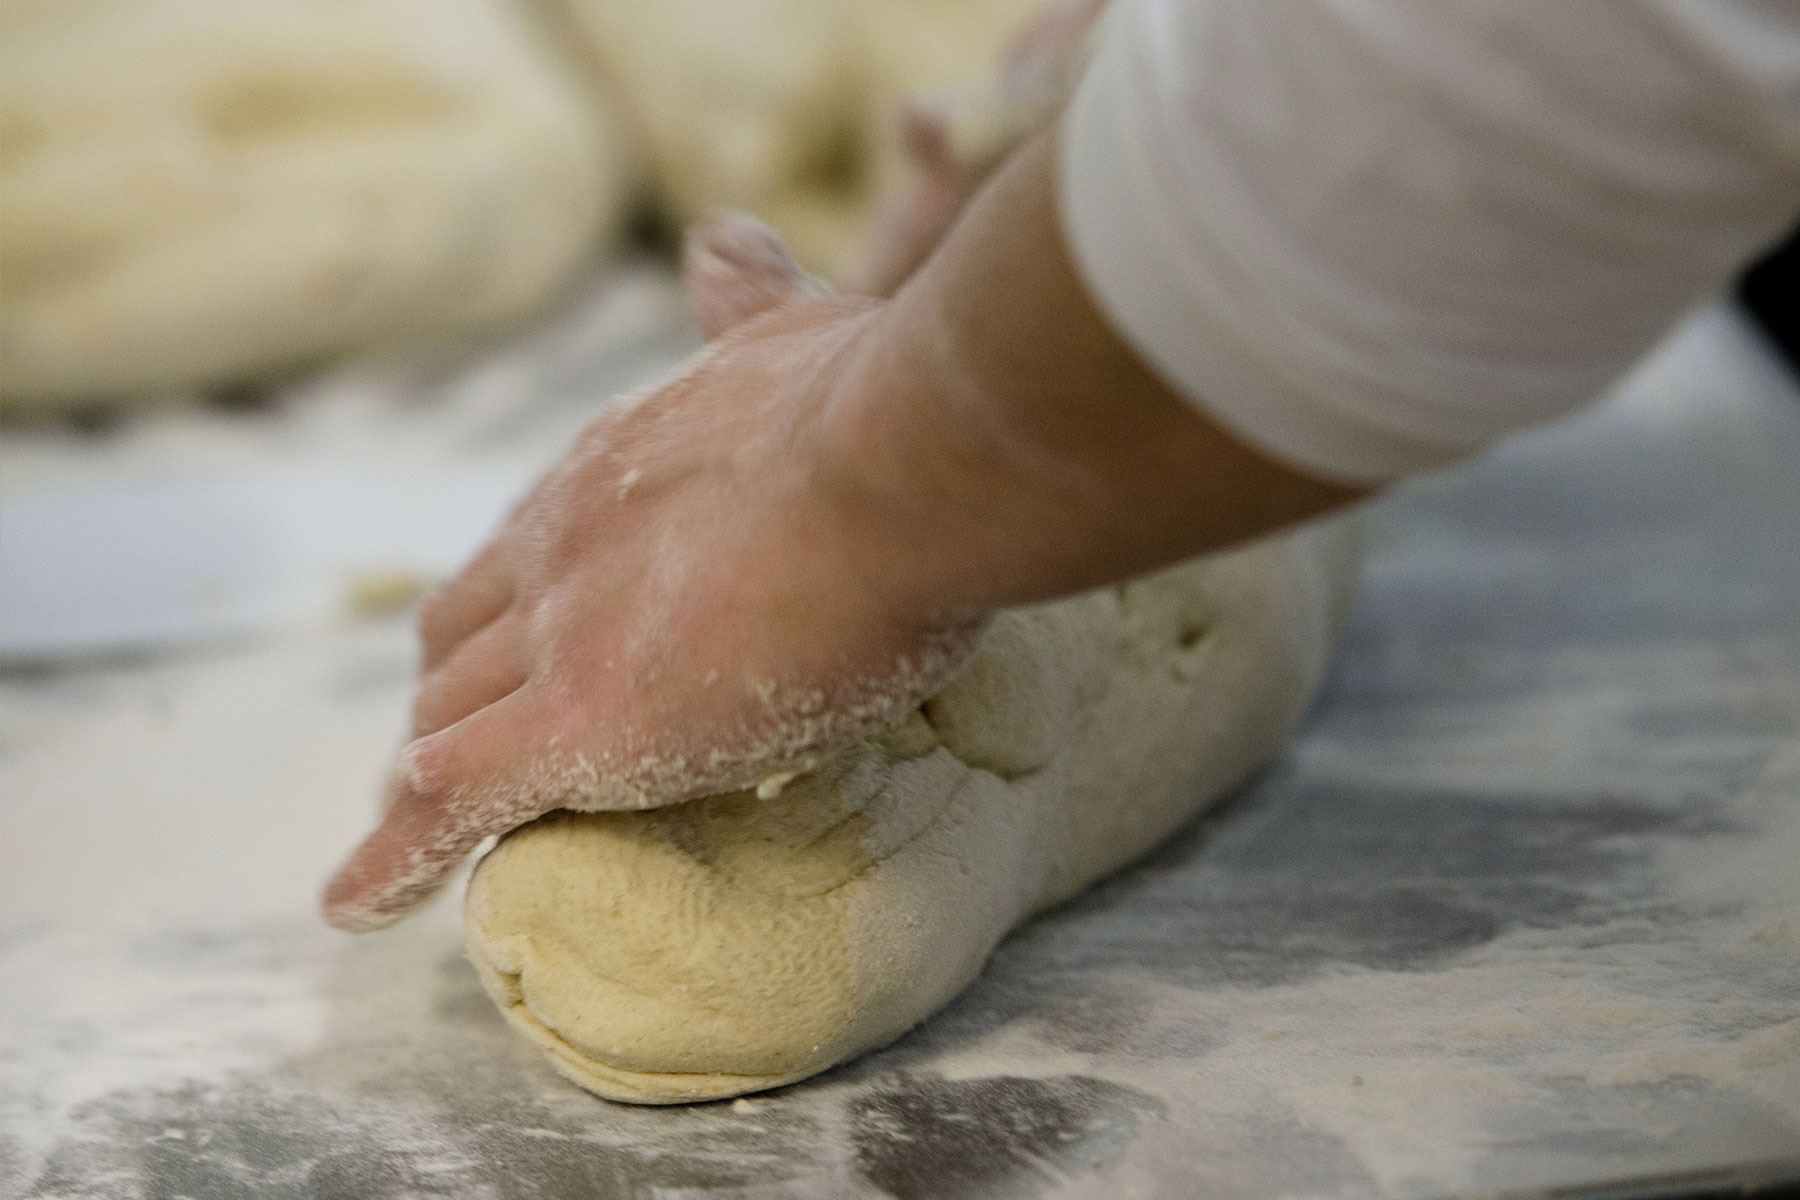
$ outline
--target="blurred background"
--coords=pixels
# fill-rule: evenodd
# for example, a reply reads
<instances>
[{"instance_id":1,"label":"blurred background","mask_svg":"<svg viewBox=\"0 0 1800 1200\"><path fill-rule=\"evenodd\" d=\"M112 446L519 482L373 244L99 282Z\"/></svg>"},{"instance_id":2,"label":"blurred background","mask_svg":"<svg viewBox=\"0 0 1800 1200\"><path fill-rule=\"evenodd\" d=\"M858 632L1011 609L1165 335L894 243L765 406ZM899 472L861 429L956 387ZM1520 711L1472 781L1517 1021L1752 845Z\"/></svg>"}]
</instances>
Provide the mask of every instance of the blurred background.
<instances>
[{"instance_id":1,"label":"blurred background","mask_svg":"<svg viewBox=\"0 0 1800 1200\"><path fill-rule=\"evenodd\" d=\"M718 207L769 220L814 273L854 285L920 177L908 122L935 113L953 170L977 176L1068 84L1004 65L1040 0L0 0L0 979L0 1195L692 1195L801 1161L821 1196L849 1196L853 1163L933 1161L880 1195L1030 1195L1190 1194L1169 1162L1252 1181L1216 1195L1495 1195L1647 1174L1736 1182L1789 1138L1795 1066L1793 868L1800 765L1800 473L1796 250L1779 250L1683 328L1594 412L1407 489L1373 509L1369 576L1321 710L1249 802L1011 944L966 1003L886 1055L756 1105L623 1115L559 1084L513 1046L463 960L455 893L397 930L350 943L317 922L315 889L371 816L413 684L413 603L460 562L603 402L668 372L701 343L675 276L681 229ZM1496 974L1497 1033L1470 1035L1455 955L1517 936L1536 975ZM1341 980L1391 981L1407 1028L1389 1042L1343 1020ZM1740 1053L1752 996L1785 1025ZM1168 944L1142 936L1143 911L1168 921ZM1230 969L1187 971L1197 946ZM1163 1061L1180 1087L1142 1082ZM1579 1052L1613 1076L1567 1068Z\"/></svg>"},{"instance_id":2,"label":"blurred background","mask_svg":"<svg viewBox=\"0 0 1800 1200\"><path fill-rule=\"evenodd\" d=\"M772 223L811 271L856 288L922 172L907 137L908 114L933 113L954 172L977 177L1070 83L1017 69L1019 33L1045 7L1036 0L381 0L3 0L0 4L0 663L38 664L216 641L336 612L400 609L471 550L512 497L605 399L666 371L699 342L673 279L674 250L686 225L720 208L743 208ZM1791 343L1792 249L1749 277L1742 294Z\"/></svg>"},{"instance_id":3,"label":"blurred background","mask_svg":"<svg viewBox=\"0 0 1800 1200\"><path fill-rule=\"evenodd\" d=\"M698 343L672 279L673 250L685 225L715 209L745 208L775 225L808 268L831 278L852 274L879 212L910 184L900 116L911 104L954 116L956 153L971 164L996 152L1019 105L998 94L993 66L1034 0L695 0L650 4L619 0L140 0L5 0L0 15L0 658L38 663L214 640L332 612L400 607L471 549L514 493L606 399L667 368Z\"/></svg>"}]
</instances>

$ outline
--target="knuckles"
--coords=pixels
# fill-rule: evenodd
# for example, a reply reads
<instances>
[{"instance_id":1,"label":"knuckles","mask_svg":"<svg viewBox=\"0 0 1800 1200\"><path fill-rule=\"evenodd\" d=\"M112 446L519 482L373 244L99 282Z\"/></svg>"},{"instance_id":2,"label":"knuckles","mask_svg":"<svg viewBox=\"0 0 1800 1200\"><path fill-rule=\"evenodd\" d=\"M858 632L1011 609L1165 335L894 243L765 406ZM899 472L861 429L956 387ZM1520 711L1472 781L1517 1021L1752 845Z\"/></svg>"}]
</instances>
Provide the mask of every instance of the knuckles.
<instances>
[{"instance_id":1,"label":"knuckles","mask_svg":"<svg viewBox=\"0 0 1800 1200\"><path fill-rule=\"evenodd\" d=\"M447 637L452 626L453 614L455 606L449 585L443 585L430 592L422 602L414 623L416 633L422 644L429 648L436 645Z\"/></svg>"},{"instance_id":2,"label":"knuckles","mask_svg":"<svg viewBox=\"0 0 1800 1200\"><path fill-rule=\"evenodd\" d=\"M437 800L447 794L453 782L449 777L450 758L441 738L434 735L414 739L403 749L399 757L397 773L405 794L416 802Z\"/></svg>"},{"instance_id":3,"label":"knuckles","mask_svg":"<svg viewBox=\"0 0 1800 1200\"><path fill-rule=\"evenodd\" d=\"M409 718L413 737L417 738L437 732L444 725L441 716L444 710L445 687L441 674L435 672L420 681L410 705Z\"/></svg>"}]
</instances>

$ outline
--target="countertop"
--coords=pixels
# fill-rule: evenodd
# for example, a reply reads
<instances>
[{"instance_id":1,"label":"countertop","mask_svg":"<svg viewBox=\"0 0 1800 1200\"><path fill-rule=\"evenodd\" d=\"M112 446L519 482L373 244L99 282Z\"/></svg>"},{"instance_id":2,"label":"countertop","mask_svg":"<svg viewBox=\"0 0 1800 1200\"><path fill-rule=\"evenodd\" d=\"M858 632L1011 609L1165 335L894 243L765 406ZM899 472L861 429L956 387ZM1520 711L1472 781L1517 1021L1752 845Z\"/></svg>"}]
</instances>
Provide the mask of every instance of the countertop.
<instances>
[{"instance_id":1,"label":"countertop","mask_svg":"<svg viewBox=\"0 0 1800 1200\"><path fill-rule=\"evenodd\" d=\"M962 998L895 1045L812 1080L745 1101L653 1110L606 1104L564 1082L502 1025L462 954L455 896L390 932L350 939L315 919L314 889L366 823L405 708L413 652L406 618L325 608L196 644L6 667L0 687L0 1197L895 1197L1333 1197L1727 1194L1800 1173L1800 397L1735 315L1704 311L1598 410L1395 494L1371 511L1372 556L1335 673L1299 736L1252 784L1139 864L1014 934ZM172 408L93 434L0 430L1 495L127 478L485 472L523 483L575 426L597 391L622 388L678 359L693 339L665 275L644 266L598 281L543 328L470 356L358 364L222 411Z\"/></svg>"}]
</instances>

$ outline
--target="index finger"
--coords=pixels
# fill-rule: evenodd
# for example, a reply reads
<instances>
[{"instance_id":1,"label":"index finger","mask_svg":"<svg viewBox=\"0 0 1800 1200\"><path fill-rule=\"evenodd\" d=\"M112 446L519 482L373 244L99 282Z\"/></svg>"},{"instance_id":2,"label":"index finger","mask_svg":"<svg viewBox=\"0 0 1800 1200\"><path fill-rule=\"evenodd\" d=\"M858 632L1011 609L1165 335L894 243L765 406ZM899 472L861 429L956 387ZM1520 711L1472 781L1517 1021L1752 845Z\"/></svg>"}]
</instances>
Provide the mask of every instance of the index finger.
<instances>
[{"instance_id":1,"label":"index finger","mask_svg":"<svg viewBox=\"0 0 1800 1200\"><path fill-rule=\"evenodd\" d=\"M392 785L392 797L376 828L366 836L327 883L321 903L326 921L342 930L360 932L383 928L431 898L483 838L509 831L555 807L555 798L533 792L530 783L545 738L537 699L526 692L516 692L438 733L414 742L405 751Z\"/></svg>"},{"instance_id":2,"label":"index finger","mask_svg":"<svg viewBox=\"0 0 1800 1200\"><path fill-rule=\"evenodd\" d=\"M417 622L421 647L421 674L437 669L463 641L489 624L511 604L514 594L514 578L501 547L501 538L497 536L489 540L457 575L426 598Z\"/></svg>"}]
</instances>

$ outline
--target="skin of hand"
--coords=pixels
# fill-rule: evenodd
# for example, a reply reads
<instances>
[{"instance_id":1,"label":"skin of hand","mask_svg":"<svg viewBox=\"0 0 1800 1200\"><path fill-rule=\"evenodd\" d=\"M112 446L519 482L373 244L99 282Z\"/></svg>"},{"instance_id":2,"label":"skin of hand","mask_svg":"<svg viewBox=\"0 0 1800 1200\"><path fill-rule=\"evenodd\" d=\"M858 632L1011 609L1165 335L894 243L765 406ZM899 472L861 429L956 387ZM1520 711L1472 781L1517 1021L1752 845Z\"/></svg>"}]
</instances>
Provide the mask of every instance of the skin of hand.
<instances>
[{"instance_id":1,"label":"skin of hand","mask_svg":"<svg viewBox=\"0 0 1800 1200\"><path fill-rule=\"evenodd\" d=\"M914 96L899 115L899 137L907 165L905 181L877 215L866 238L836 277L845 290L869 295L890 296L939 245L970 198L998 165L1032 134L1050 122L1072 94L1086 62L1093 32L1108 0L1056 0L1038 11L1002 49L991 75L959 96Z\"/></svg>"},{"instance_id":2,"label":"skin of hand","mask_svg":"<svg viewBox=\"0 0 1800 1200\"><path fill-rule=\"evenodd\" d=\"M847 519L848 494L821 444L843 375L840 364L879 306L866 298L832 297L802 274L767 227L737 216L692 237L683 270L702 329L718 338L671 382L609 407L525 499L463 573L428 601L421 616L422 665L410 736L391 779L382 821L326 886L325 916L346 930L377 929L427 898L486 835L502 833L555 808L637 809L740 788L798 769L897 719L940 687L974 642L976 614L904 612L886 588L884 565L907 560L892 531L870 541L867 522Z\"/></svg>"},{"instance_id":3,"label":"skin of hand","mask_svg":"<svg viewBox=\"0 0 1800 1200\"><path fill-rule=\"evenodd\" d=\"M696 308L709 332L732 328L676 380L604 413L467 569L428 605L421 624L424 660L412 741L402 753L383 820L326 887L326 918L345 929L379 928L427 898L478 842L556 808L637 809L746 786L854 743L935 692L968 653L987 612L1108 583L1264 533L1357 499L1363 490L1307 476L1244 445L1159 381L1093 307L1060 236L1051 128L1033 139L978 194L946 240L891 301L823 296L793 268L771 233L736 222L695 239L686 264Z\"/></svg>"},{"instance_id":4,"label":"skin of hand","mask_svg":"<svg viewBox=\"0 0 1800 1200\"><path fill-rule=\"evenodd\" d=\"M900 522L910 531L907 566L892 585L908 588L905 604L977 612L1072 594L1244 541L1361 499L1372 489L1318 478L1252 449L1162 382L1113 328L1088 294L1062 236L1055 181L1056 126L1035 135L976 196L940 247L876 315L848 364L852 402L835 407L829 445L877 448L858 460L856 515L874 521L867 534Z\"/></svg>"}]
</instances>

